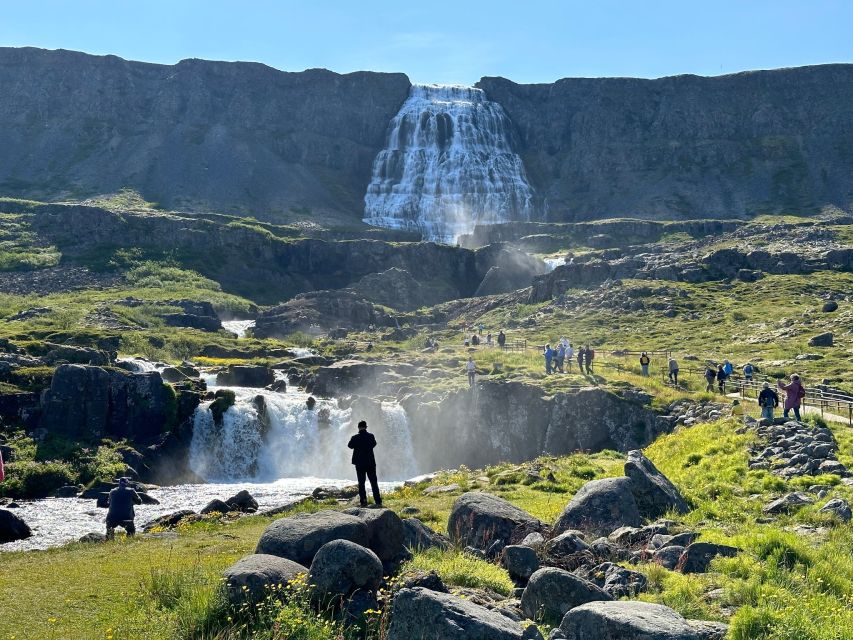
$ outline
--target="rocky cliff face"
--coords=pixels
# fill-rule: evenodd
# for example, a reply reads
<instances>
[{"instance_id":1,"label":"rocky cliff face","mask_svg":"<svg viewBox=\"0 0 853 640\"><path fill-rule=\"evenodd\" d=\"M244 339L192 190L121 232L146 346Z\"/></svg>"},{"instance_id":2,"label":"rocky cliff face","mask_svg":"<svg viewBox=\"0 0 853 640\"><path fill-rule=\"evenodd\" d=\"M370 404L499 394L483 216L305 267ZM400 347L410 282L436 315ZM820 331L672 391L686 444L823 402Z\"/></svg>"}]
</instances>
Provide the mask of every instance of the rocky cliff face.
<instances>
[{"instance_id":1,"label":"rocky cliff face","mask_svg":"<svg viewBox=\"0 0 853 640\"><path fill-rule=\"evenodd\" d=\"M820 66L752 72L716 77L679 76L650 80L624 78L564 79L552 84L519 85L502 78L484 78L477 85L504 107L516 127L527 172L537 191L548 199L551 220L579 220L623 214L661 218L728 217L751 213L809 211L827 204L853 207L853 189L848 178L853 170L853 65Z\"/></svg>"},{"instance_id":2,"label":"rocky cliff face","mask_svg":"<svg viewBox=\"0 0 853 640\"><path fill-rule=\"evenodd\" d=\"M145 198L168 208L236 209L266 215L307 208L314 212L344 212L358 220L374 157L383 144L388 123L408 94L410 83L405 75L362 72L342 75L319 69L287 74L259 64L184 60L173 66L149 64L60 50L0 48L0 193L37 198L79 197L113 192L125 186L137 189Z\"/></svg>"},{"instance_id":3,"label":"rocky cliff face","mask_svg":"<svg viewBox=\"0 0 853 640\"><path fill-rule=\"evenodd\" d=\"M625 451L644 446L671 427L671 422L655 414L647 405L649 398L632 392L619 395L600 388L587 388L546 397L540 388L519 383L495 383L486 381L478 383L475 393L467 390L450 393L439 401L423 401L416 394L403 401L411 426L413 447L423 468L451 468L463 464L476 468L501 461L520 461L532 459L543 453L562 455L578 451L598 451L606 449Z\"/></svg>"}]
</instances>

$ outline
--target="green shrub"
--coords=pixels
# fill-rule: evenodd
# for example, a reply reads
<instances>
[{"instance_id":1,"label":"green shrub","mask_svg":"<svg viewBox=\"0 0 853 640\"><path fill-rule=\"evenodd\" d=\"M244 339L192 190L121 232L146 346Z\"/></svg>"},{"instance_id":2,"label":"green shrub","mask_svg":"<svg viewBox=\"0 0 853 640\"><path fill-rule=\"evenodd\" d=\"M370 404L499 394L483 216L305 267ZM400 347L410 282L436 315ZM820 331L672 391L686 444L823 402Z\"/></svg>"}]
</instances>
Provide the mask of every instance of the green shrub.
<instances>
[{"instance_id":1,"label":"green shrub","mask_svg":"<svg viewBox=\"0 0 853 640\"><path fill-rule=\"evenodd\" d=\"M6 481L0 485L0 492L4 495L10 497L28 499L44 498L52 494L54 490L61 486L70 484L74 481L75 475L70 465L63 462L36 462L28 460L9 463L6 467Z\"/></svg>"},{"instance_id":2,"label":"green shrub","mask_svg":"<svg viewBox=\"0 0 853 640\"><path fill-rule=\"evenodd\" d=\"M220 423L224 414L228 409L230 407L234 405L236 401L236 396L234 391L229 389L220 389L216 391L214 400L209 407L214 420L216 423Z\"/></svg>"}]
</instances>

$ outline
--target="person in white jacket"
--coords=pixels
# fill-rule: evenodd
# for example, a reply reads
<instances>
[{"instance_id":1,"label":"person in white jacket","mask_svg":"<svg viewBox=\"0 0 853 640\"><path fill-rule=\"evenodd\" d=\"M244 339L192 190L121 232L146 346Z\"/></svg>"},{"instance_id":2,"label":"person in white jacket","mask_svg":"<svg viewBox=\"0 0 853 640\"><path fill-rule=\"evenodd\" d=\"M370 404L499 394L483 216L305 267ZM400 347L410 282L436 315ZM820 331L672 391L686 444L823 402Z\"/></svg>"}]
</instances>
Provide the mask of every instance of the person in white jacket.
<instances>
[{"instance_id":1,"label":"person in white jacket","mask_svg":"<svg viewBox=\"0 0 853 640\"><path fill-rule=\"evenodd\" d=\"M466 366L468 376L469 385L472 389L475 383L476 365L474 361L472 356L470 356Z\"/></svg>"}]
</instances>

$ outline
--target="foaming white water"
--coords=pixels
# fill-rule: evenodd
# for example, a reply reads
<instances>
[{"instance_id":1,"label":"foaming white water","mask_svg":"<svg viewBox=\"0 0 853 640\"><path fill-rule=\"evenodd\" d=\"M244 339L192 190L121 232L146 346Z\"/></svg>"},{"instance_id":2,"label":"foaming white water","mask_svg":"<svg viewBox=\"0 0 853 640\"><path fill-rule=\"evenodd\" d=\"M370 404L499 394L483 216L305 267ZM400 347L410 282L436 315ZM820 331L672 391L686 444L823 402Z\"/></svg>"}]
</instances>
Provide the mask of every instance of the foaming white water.
<instances>
[{"instance_id":1,"label":"foaming white water","mask_svg":"<svg viewBox=\"0 0 853 640\"><path fill-rule=\"evenodd\" d=\"M543 259L547 266L549 271L553 271L557 267L566 264L566 260L564 256L559 258L545 258Z\"/></svg>"},{"instance_id":2,"label":"foaming white water","mask_svg":"<svg viewBox=\"0 0 853 640\"><path fill-rule=\"evenodd\" d=\"M222 321L221 326L226 330L236 334L238 338L242 338L246 337L247 331L255 326L255 320L229 320L227 321Z\"/></svg>"},{"instance_id":3,"label":"foaming white water","mask_svg":"<svg viewBox=\"0 0 853 640\"><path fill-rule=\"evenodd\" d=\"M132 357L118 359L117 363L123 363L129 365L133 372L142 373L162 370L163 365L149 361L143 358Z\"/></svg>"},{"instance_id":4,"label":"foaming white water","mask_svg":"<svg viewBox=\"0 0 853 640\"><path fill-rule=\"evenodd\" d=\"M510 120L498 103L487 100L483 91L472 87L439 85L413 85L408 98L390 124L386 146L375 158L371 180L365 196L365 223L377 226L420 231L425 239L452 243L461 235L473 231L474 224L493 224L515 220L530 220L535 208L533 191L528 182L522 159L513 149Z\"/></svg>"},{"instance_id":5,"label":"foaming white water","mask_svg":"<svg viewBox=\"0 0 853 640\"><path fill-rule=\"evenodd\" d=\"M311 493L318 486L344 486L355 482L354 474L351 479L330 479L318 477L289 478L270 483L185 484L152 489L147 493L159 501L160 505L144 505L135 507L137 531L141 531L144 524L154 518L183 509L190 509L198 512L214 498L226 499L244 489L248 490L258 502L260 511L289 504ZM33 536L24 540L0 544L0 552L44 549L69 543L90 532L104 533L106 509L96 508L94 500L48 498L34 501L19 501L20 507L12 510L32 528ZM393 490L399 483L380 482L381 491Z\"/></svg>"},{"instance_id":6,"label":"foaming white water","mask_svg":"<svg viewBox=\"0 0 853 640\"><path fill-rule=\"evenodd\" d=\"M355 432L351 409L340 409L336 400L318 400L313 409L306 407L307 394L296 391L281 393L257 389L234 388L237 402L222 415L221 425L215 423L207 402L196 410L193 437L190 449L190 463L192 470L207 481L230 482L237 480L263 482L307 476L334 478L353 478L354 474L347 442ZM393 403L382 403L382 423L370 425L379 443L376 450L378 476L385 481L402 480L417 473L407 419L403 408ZM258 396L263 398L263 405L257 401Z\"/></svg>"}]
</instances>

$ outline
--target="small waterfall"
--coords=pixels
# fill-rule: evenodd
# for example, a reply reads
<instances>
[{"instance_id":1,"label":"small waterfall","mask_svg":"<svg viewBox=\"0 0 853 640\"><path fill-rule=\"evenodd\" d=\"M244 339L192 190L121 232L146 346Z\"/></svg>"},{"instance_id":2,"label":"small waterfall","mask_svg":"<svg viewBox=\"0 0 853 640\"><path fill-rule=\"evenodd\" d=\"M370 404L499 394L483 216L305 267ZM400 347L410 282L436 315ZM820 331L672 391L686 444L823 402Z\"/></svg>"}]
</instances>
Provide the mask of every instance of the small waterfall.
<instances>
[{"instance_id":1,"label":"small waterfall","mask_svg":"<svg viewBox=\"0 0 853 640\"><path fill-rule=\"evenodd\" d=\"M312 411L306 407L307 394L291 391L280 393L257 389L234 388L237 402L222 415L221 424L216 424L206 402L195 412L193 437L190 448L190 466L198 475L212 482L250 481L268 482L280 479L310 476L321 478L349 479L355 477L347 444L350 437L356 432L351 409L341 409L335 400L318 400ZM382 403L382 424L370 424L378 442L376 452L380 481L403 480L417 473L407 418L402 407L394 403ZM261 406L255 399L259 396L263 398Z\"/></svg>"},{"instance_id":2,"label":"small waterfall","mask_svg":"<svg viewBox=\"0 0 853 640\"><path fill-rule=\"evenodd\" d=\"M371 180L365 196L365 223L377 226L421 231L424 239L452 243L461 235L472 232L475 224L491 224L516 220L529 220L535 212L534 193L528 182L522 160L513 147L510 121L502 106L486 99L483 90L461 86L413 85L408 98L390 124L386 147L375 158Z\"/></svg>"},{"instance_id":3,"label":"small waterfall","mask_svg":"<svg viewBox=\"0 0 853 640\"><path fill-rule=\"evenodd\" d=\"M126 364L134 373L144 373L162 370L163 366L149 361L143 358L133 357L118 359L117 364Z\"/></svg>"},{"instance_id":4,"label":"small waterfall","mask_svg":"<svg viewBox=\"0 0 853 640\"><path fill-rule=\"evenodd\" d=\"M254 328L255 324L255 320L229 320L227 321L222 321L221 326L226 330L236 334L238 338L245 338L248 330Z\"/></svg>"}]
</instances>

